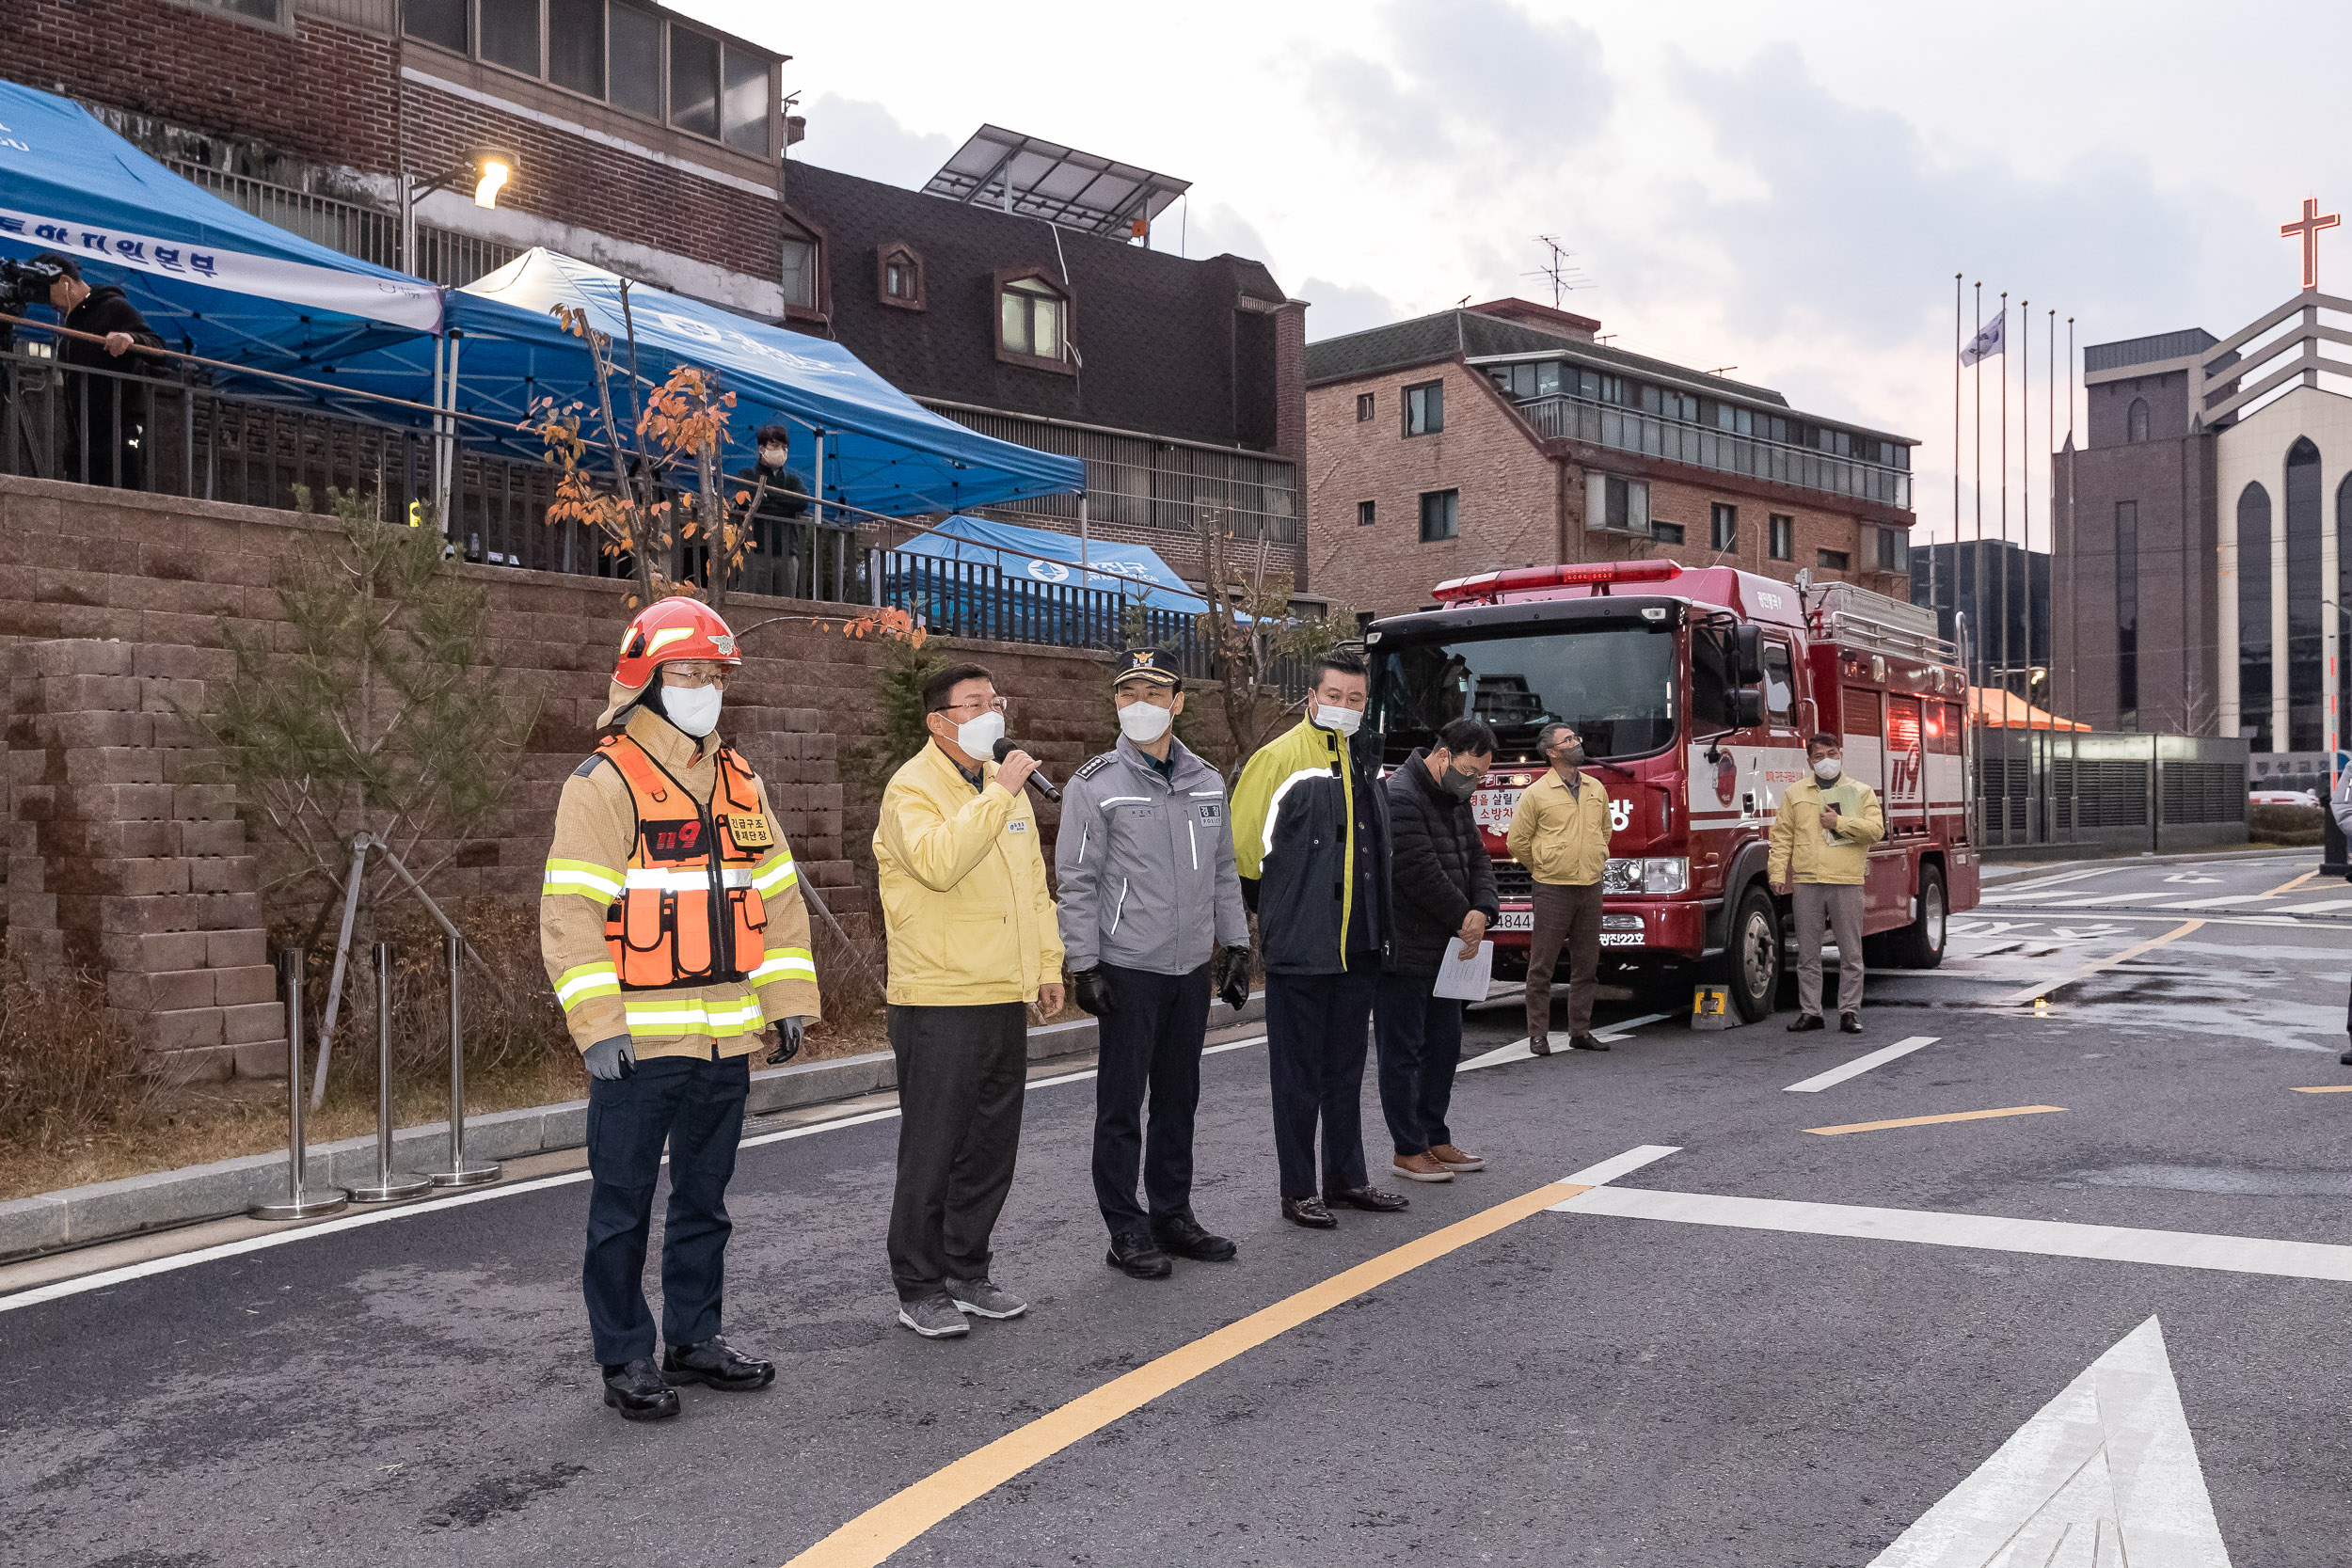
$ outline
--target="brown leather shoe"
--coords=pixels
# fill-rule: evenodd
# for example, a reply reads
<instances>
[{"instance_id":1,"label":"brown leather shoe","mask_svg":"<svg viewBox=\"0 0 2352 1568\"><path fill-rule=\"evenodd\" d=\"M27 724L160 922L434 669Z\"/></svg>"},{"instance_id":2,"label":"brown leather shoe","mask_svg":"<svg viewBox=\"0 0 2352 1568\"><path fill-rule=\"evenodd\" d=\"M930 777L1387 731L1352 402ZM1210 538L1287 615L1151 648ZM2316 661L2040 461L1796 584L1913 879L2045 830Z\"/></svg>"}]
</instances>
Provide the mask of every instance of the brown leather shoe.
<instances>
[{"instance_id":1,"label":"brown leather shoe","mask_svg":"<svg viewBox=\"0 0 2352 1568\"><path fill-rule=\"evenodd\" d=\"M1450 1143L1431 1147L1428 1155L1453 1172L1461 1172L1484 1170L1486 1161Z\"/></svg>"},{"instance_id":2,"label":"brown leather shoe","mask_svg":"<svg viewBox=\"0 0 2352 1568\"><path fill-rule=\"evenodd\" d=\"M1547 1037L1539 1035L1530 1037L1528 1043L1532 1055L1544 1056L1552 1053L1552 1049Z\"/></svg>"},{"instance_id":3,"label":"brown leather shoe","mask_svg":"<svg viewBox=\"0 0 2352 1568\"><path fill-rule=\"evenodd\" d=\"M1395 1175L1406 1180L1430 1183L1448 1182L1454 1179L1454 1172L1425 1150L1422 1153L1395 1156L1391 1164Z\"/></svg>"}]
</instances>

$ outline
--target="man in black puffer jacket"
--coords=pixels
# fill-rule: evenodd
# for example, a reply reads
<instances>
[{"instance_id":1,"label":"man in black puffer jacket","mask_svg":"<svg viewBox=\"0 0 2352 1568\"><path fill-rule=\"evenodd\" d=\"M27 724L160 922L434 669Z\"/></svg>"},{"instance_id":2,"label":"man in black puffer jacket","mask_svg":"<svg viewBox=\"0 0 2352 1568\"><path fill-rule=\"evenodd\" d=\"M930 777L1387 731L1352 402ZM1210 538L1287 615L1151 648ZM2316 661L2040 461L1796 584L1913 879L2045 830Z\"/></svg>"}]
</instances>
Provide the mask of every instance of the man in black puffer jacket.
<instances>
[{"instance_id":1,"label":"man in black puffer jacket","mask_svg":"<svg viewBox=\"0 0 2352 1568\"><path fill-rule=\"evenodd\" d=\"M1391 827L1394 934L1391 969L1380 977L1375 1006L1381 1098L1396 1151L1392 1169L1403 1179L1425 1182L1451 1181L1455 1172L1484 1168L1484 1161L1454 1145L1446 1119L1462 1042L1463 1002L1432 994L1449 945L1458 942L1464 957L1471 956L1499 912L1498 886L1470 803L1498 748L1494 731L1476 720L1457 720L1443 727L1435 747L1418 751L1385 782Z\"/></svg>"}]
</instances>

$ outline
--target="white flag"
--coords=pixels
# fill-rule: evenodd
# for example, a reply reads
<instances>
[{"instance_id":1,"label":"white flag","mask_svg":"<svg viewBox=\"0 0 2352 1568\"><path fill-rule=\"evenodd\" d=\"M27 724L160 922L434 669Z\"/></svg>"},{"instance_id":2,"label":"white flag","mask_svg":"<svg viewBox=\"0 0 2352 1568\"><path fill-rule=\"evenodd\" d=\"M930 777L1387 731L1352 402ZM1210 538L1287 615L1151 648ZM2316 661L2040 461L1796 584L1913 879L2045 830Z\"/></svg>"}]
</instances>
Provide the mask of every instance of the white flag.
<instances>
[{"instance_id":1,"label":"white flag","mask_svg":"<svg viewBox=\"0 0 2352 1568\"><path fill-rule=\"evenodd\" d=\"M1974 365L1983 358L2002 354L2005 348L2005 309L1994 322L1984 326L1961 353L1960 361L1963 366Z\"/></svg>"}]
</instances>

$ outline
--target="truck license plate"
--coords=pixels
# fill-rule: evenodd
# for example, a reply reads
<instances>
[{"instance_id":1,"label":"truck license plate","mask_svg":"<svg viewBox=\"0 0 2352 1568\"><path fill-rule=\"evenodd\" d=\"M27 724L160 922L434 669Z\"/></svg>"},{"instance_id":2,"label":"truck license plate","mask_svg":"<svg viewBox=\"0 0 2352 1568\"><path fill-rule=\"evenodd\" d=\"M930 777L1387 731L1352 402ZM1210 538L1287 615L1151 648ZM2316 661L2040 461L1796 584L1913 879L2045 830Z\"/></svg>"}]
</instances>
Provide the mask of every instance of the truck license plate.
<instances>
[{"instance_id":1,"label":"truck license plate","mask_svg":"<svg viewBox=\"0 0 2352 1568\"><path fill-rule=\"evenodd\" d=\"M1533 908L1517 910L1503 909L1490 928L1495 931L1511 932L1533 932Z\"/></svg>"},{"instance_id":2,"label":"truck license plate","mask_svg":"<svg viewBox=\"0 0 2352 1568\"><path fill-rule=\"evenodd\" d=\"M1642 932L1607 931L1600 934L1600 945L1607 947L1629 946L1637 947L1643 945L1645 938Z\"/></svg>"}]
</instances>

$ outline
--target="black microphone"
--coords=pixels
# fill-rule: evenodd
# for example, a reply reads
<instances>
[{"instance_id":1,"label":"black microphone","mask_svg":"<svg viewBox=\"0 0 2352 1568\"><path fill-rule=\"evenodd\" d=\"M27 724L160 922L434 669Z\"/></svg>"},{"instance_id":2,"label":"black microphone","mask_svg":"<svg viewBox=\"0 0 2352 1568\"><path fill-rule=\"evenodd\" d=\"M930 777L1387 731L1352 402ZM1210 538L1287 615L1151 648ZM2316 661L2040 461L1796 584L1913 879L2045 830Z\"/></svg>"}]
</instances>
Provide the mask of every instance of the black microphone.
<instances>
[{"instance_id":1,"label":"black microphone","mask_svg":"<svg viewBox=\"0 0 2352 1568\"><path fill-rule=\"evenodd\" d=\"M1059 802L1062 792L1038 770L1032 770L1025 781L1027 785L1047 801ZM993 758L1001 764L1007 756L1015 751L1024 749L1019 743L1009 737L997 739L993 752Z\"/></svg>"}]
</instances>

